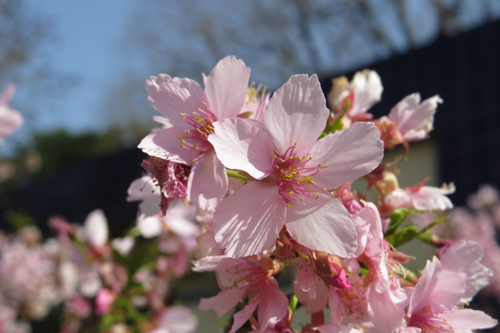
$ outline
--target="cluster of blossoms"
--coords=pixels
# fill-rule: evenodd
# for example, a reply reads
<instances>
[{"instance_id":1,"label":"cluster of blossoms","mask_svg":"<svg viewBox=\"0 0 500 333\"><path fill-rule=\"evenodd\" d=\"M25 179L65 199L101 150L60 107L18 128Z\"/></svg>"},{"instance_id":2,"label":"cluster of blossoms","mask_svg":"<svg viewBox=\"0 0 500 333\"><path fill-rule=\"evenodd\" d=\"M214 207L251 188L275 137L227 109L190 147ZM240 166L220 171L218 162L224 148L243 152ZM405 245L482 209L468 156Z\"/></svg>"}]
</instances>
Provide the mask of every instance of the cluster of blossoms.
<instances>
[{"instance_id":1,"label":"cluster of blossoms","mask_svg":"<svg viewBox=\"0 0 500 333\"><path fill-rule=\"evenodd\" d=\"M107 220L103 212L98 209L90 213L82 225L70 223L61 217L53 217L49 222L50 227L57 233L57 237L44 240L38 229L33 226L22 227L14 234L6 234L0 231L0 333L58 332L63 333L94 332L126 333L130 332L187 333L197 329L197 319L189 308L165 303L176 283L189 271L191 259L196 248L196 238L200 233L200 227L194 222L194 208L179 201L177 205L172 202L166 216L159 215L155 218L138 218L138 225L128 231L125 237L110 239ZM0 99L0 139L12 133L24 122L21 114L8 106L14 88L11 84ZM133 183L129 200L145 199L144 195L134 199ZM144 201L140 210L146 211Z\"/></svg>"},{"instance_id":2,"label":"cluster of blossoms","mask_svg":"<svg viewBox=\"0 0 500 333\"><path fill-rule=\"evenodd\" d=\"M500 248L497 241L500 228L500 195L496 189L488 185L482 185L479 189L477 193L470 195L468 201L468 209L460 207L453 209L450 214L450 218L441 226L440 235L446 239L454 241L462 239L479 242L484 250L484 256L482 263L492 271L489 285L485 287L485 290L500 298L500 264L498 260L500 257Z\"/></svg>"},{"instance_id":3,"label":"cluster of blossoms","mask_svg":"<svg viewBox=\"0 0 500 333\"><path fill-rule=\"evenodd\" d=\"M446 195L454 192L453 184L439 188L424 185L425 180L411 188L400 188L392 164L382 162L385 150L401 144L409 151L409 142L426 139L433 126L433 118L440 99L437 95L421 101L419 94L409 95L390 110L389 116L374 120L368 110L380 100L383 87L376 72L367 70L357 73L350 82L344 77L334 79L327 103L316 76L294 75L271 96L249 84L250 70L242 61L232 57L225 57L204 79L204 89L193 80L161 74L146 81L148 101L161 115L153 118L162 125L142 140L139 147L150 156L143 165L149 174L131 186L131 192L144 192L138 222L145 225L150 217L168 216L182 197L194 209L201 228L193 271L215 271L221 291L214 297L201 299L199 310L213 309L221 317L236 307L229 332L249 331L261 332L465 332L495 326L497 322L485 313L465 308L478 290L487 285L492 271L480 263L483 251L478 243L470 241L445 242L431 233L429 229L445 220L441 217L423 227L403 222L445 211L454 207ZM420 274L403 266L412 259L396 248L414 239L436 246L436 256L427 262ZM361 178L377 192L372 201L351 189L352 183ZM278 282L278 275L294 271L293 293L285 294ZM298 327L292 327L292 320L297 306L303 306L311 320Z\"/></svg>"},{"instance_id":4,"label":"cluster of blossoms","mask_svg":"<svg viewBox=\"0 0 500 333\"><path fill-rule=\"evenodd\" d=\"M41 233L34 227L21 228L15 235L0 235L0 311L0 331L8 333L31 333L30 321L42 321L52 312L59 312L60 323L49 323L50 330L57 329L63 333L95 331L110 332L169 332L188 333L197 327L197 319L188 308L177 306L166 306L164 301L168 298L172 280L183 277L189 265L191 247L182 243L195 243L195 233L189 242L185 234L178 237L165 229L157 235L158 242L136 245L133 237L141 234L134 229L131 236L109 240L107 222L101 209L90 213L82 226L70 223L59 217L52 218L50 224L59 236L42 242ZM153 254L145 258L140 255L145 251Z\"/></svg>"},{"instance_id":5,"label":"cluster of blossoms","mask_svg":"<svg viewBox=\"0 0 500 333\"><path fill-rule=\"evenodd\" d=\"M61 314L60 332L98 331L114 333L186 333L195 331L198 320L187 307L173 305L175 283L189 272L215 272L220 293L200 301L198 308L232 316L227 332L291 333L296 332L386 332L406 333L429 332L464 332L496 326L497 321L481 311L466 308L478 291L488 285L496 264L487 264L489 246L483 251L487 231L474 239L470 219L486 219L479 214L472 216L454 209L448 222L454 224L453 235L443 227L447 212L454 207L446 195L454 192L453 183L439 188L424 185L426 179L410 188L400 188L393 161L383 161L384 151L402 144L409 153L410 142L426 139L433 126L433 117L441 100L437 95L421 101L419 94L409 95L390 110L388 116L376 119L367 111L380 100L383 88L378 74L368 70L356 73L351 81L344 77L334 79L327 103L316 76L294 75L272 95L261 86L249 85L250 68L234 57L225 57L204 78L204 88L193 80L161 74L146 81L149 103L163 115L153 118L162 126L144 138L138 147L150 156L142 163L146 173L130 185L127 201L140 201L137 222L122 238L110 239L105 214L98 209L89 214L82 227L55 216L49 223L59 236L43 242L35 228L23 229L15 236L0 235L0 332L30 333L30 322L44 318L55 307ZM412 240L434 245L437 254L417 273L406 266L413 259L398 249ZM471 202L474 208L485 209L498 220L500 199L482 191ZM351 189L354 182L372 190L372 199ZM304 309L308 319L298 325L294 319L299 308ZM9 96L0 98L0 118L7 107ZM11 130L21 124L22 118L5 123ZM284 285L282 275L292 277L293 285Z\"/></svg>"}]
</instances>

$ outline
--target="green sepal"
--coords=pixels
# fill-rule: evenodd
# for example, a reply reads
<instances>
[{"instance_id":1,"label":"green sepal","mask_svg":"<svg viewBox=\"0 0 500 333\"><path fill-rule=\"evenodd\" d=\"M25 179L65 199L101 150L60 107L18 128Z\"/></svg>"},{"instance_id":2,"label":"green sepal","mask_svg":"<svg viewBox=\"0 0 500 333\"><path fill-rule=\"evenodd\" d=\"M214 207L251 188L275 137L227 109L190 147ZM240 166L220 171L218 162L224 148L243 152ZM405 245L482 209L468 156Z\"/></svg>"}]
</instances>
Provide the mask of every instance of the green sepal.
<instances>
[{"instance_id":1,"label":"green sepal","mask_svg":"<svg viewBox=\"0 0 500 333\"><path fill-rule=\"evenodd\" d=\"M242 172L242 171L226 169L226 173L228 177L236 178L245 183L246 183L249 181L247 177L246 178L246 173Z\"/></svg>"},{"instance_id":2,"label":"green sepal","mask_svg":"<svg viewBox=\"0 0 500 333\"><path fill-rule=\"evenodd\" d=\"M296 309L296 308L298 304L298 299L296 295L294 293L289 301L288 310L293 314Z\"/></svg>"},{"instance_id":3,"label":"green sepal","mask_svg":"<svg viewBox=\"0 0 500 333\"><path fill-rule=\"evenodd\" d=\"M405 220L409 215L419 213L422 211L411 209L400 208L395 210L387 217L389 217L391 221L389 225L384 234L384 238L386 238L394 233L398 228Z\"/></svg>"},{"instance_id":4,"label":"green sepal","mask_svg":"<svg viewBox=\"0 0 500 333\"><path fill-rule=\"evenodd\" d=\"M333 122L329 121L327 122L327 126L323 132L320 136L321 139L329 134L330 134L343 129L343 126L342 119L347 113L349 109L350 105L350 100L348 99L347 98L345 107L342 114L333 121ZM331 113L330 116L333 116L333 113Z\"/></svg>"},{"instance_id":5,"label":"green sepal","mask_svg":"<svg viewBox=\"0 0 500 333\"><path fill-rule=\"evenodd\" d=\"M254 112L252 111L249 111L241 113L236 117L245 119L250 117Z\"/></svg>"},{"instance_id":6,"label":"green sepal","mask_svg":"<svg viewBox=\"0 0 500 333\"><path fill-rule=\"evenodd\" d=\"M396 231L388 237L387 236L387 241L391 244L396 248L410 241L419 235L420 231L417 226L413 225L410 225Z\"/></svg>"}]
</instances>

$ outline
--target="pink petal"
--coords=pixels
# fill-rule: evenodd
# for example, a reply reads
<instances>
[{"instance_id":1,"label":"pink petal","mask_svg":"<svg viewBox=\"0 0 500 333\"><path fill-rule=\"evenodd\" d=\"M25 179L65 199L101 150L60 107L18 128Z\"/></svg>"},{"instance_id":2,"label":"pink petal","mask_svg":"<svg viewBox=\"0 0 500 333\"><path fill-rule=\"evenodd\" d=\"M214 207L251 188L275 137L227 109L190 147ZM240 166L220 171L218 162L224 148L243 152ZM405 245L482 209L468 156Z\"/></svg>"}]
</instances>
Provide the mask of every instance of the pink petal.
<instances>
[{"instance_id":1,"label":"pink petal","mask_svg":"<svg viewBox=\"0 0 500 333\"><path fill-rule=\"evenodd\" d=\"M327 303L329 293L324 281L316 275L312 267L304 266L298 271L293 284L294 289L294 293L302 304L306 306L306 314L310 314L322 310Z\"/></svg>"},{"instance_id":2,"label":"pink petal","mask_svg":"<svg viewBox=\"0 0 500 333\"><path fill-rule=\"evenodd\" d=\"M128 194L127 201L137 201L145 199L149 197L155 196L159 196L160 194L158 187L154 185L152 181L150 176L144 176L137 179L132 182L128 189L127 194Z\"/></svg>"},{"instance_id":3,"label":"pink petal","mask_svg":"<svg viewBox=\"0 0 500 333\"><path fill-rule=\"evenodd\" d=\"M460 309L443 315L451 326L462 330L466 329L479 329L490 328L498 324L497 320L492 318L484 312L470 309Z\"/></svg>"},{"instance_id":4,"label":"pink petal","mask_svg":"<svg viewBox=\"0 0 500 333\"><path fill-rule=\"evenodd\" d=\"M319 199L303 197L304 206L300 203L291 203L287 210L286 226L291 236L299 243L311 249L325 252L343 257L347 257L348 254L355 251L357 247L357 236L356 229L350 215L344 206L334 196L327 192L319 192L323 190L317 188Z\"/></svg>"},{"instance_id":5,"label":"pink petal","mask_svg":"<svg viewBox=\"0 0 500 333\"><path fill-rule=\"evenodd\" d=\"M286 315L288 304L288 299L278 287L270 282L266 280L266 287L262 298L259 303L258 312L258 317L260 328L271 326L272 327Z\"/></svg>"},{"instance_id":6,"label":"pink petal","mask_svg":"<svg viewBox=\"0 0 500 333\"><path fill-rule=\"evenodd\" d=\"M85 240L89 242L92 246L96 247L100 247L106 244L108 237L108 229L107 220L102 210L98 209L91 212L87 217L84 223L84 230Z\"/></svg>"},{"instance_id":7,"label":"pink petal","mask_svg":"<svg viewBox=\"0 0 500 333\"><path fill-rule=\"evenodd\" d=\"M16 89L15 85L11 83L7 87L4 91L0 96L0 107L8 105L14 94Z\"/></svg>"},{"instance_id":8,"label":"pink petal","mask_svg":"<svg viewBox=\"0 0 500 333\"><path fill-rule=\"evenodd\" d=\"M263 275L263 271L254 261L247 261L246 258L237 259L228 257L225 257L220 263L216 269L217 273L217 282L221 288L233 288L236 281L242 281L247 279L251 276L256 279L260 279L259 274Z\"/></svg>"},{"instance_id":9,"label":"pink petal","mask_svg":"<svg viewBox=\"0 0 500 333\"><path fill-rule=\"evenodd\" d=\"M198 319L189 308L181 306L176 306L164 310L160 317L158 321L158 326L162 328L166 328L168 333L184 333L193 332L196 328L198 324Z\"/></svg>"},{"instance_id":10,"label":"pink petal","mask_svg":"<svg viewBox=\"0 0 500 333\"><path fill-rule=\"evenodd\" d=\"M214 150L209 150L204 156L194 163L190 172L188 183L188 200L197 207L203 210L215 210L225 195L228 188L228 179L225 168L221 162L217 158Z\"/></svg>"},{"instance_id":11,"label":"pink petal","mask_svg":"<svg viewBox=\"0 0 500 333\"><path fill-rule=\"evenodd\" d=\"M227 266L228 264L226 263L228 258L224 256L220 255L222 256L211 256L200 258L202 259L192 261L193 266L192 270L196 272L214 271L220 267L224 264Z\"/></svg>"},{"instance_id":12,"label":"pink petal","mask_svg":"<svg viewBox=\"0 0 500 333\"><path fill-rule=\"evenodd\" d=\"M238 331L238 329L242 327L250 318L254 312L256 308L259 303L255 301L251 302L249 302L243 309L233 315L233 325L229 333L234 333Z\"/></svg>"},{"instance_id":13,"label":"pink petal","mask_svg":"<svg viewBox=\"0 0 500 333\"><path fill-rule=\"evenodd\" d=\"M15 131L24 123L24 119L21 114L17 111L7 106L0 106L0 139L7 136L11 134Z\"/></svg>"},{"instance_id":14,"label":"pink petal","mask_svg":"<svg viewBox=\"0 0 500 333\"><path fill-rule=\"evenodd\" d=\"M442 103L441 98L437 95L427 99L420 103L420 96L417 92L406 97L395 106L392 108L388 118L398 124L398 128L406 140L411 141L420 140L426 137L429 131L432 129L434 116L438 103Z\"/></svg>"},{"instance_id":15,"label":"pink petal","mask_svg":"<svg viewBox=\"0 0 500 333\"><path fill-rule=\"evenodd\" d=\"M463 298L470 300L479 290L485 287L489 284L489 277L493 275L492 271L478 262L482 259L484 253L480 244L472 241L460 240L454 244L444 253L440 259L444 270L448 270L464 274L466 279L467 286Z\"/></svg>"},{"instance_id":16,"label":"pink petal","mask_svg":"<svg viewBox=\"0 0 500 333\"><path fill-rule=\"evenodd\" d=\"M405 321L404 319L405 315L404 308L407 303L407 298L405 293L401 290L389 290L382 293L376 292L374 288L369 287L367 296L369 304L373 325L377 332L395 332L404 325Z\"/></svg>"},{"instance_id":17,"label":"pink petal","mask_svg":"<svg viewBox=\"0 0 500 333\"><path fill-rule=\"evenodd\" d=\"M213 146L219 159L227 168L241 170L246 172L256 179L261 179L270 174L273 170L271 162L274 154L272 144L269 139L262 123L247 119L233 118L229 118L221 121L218 121L213 124L215 133L210 135L208 139Z\"/></svg>"},{"instance_id":18,"label":"pink petal","mask_svg":"<svg viewBox=\"0 0 500 333\"><path fill-rule=\"evenodd\" d=\"M383 143L380 139L380 133L376 126L372 123L364 122L357 122L347 129L334 133L323 138L316 143L312 149L310 154L315 162L329 165L313 177L313 182L317 185L322 188L334 189L347 182L353 181L362 176L367 174L376 168L380 163L383 157Z\"/></svg>"},{"instance_id":19,"label":"pink petal","mask_svg":"<svg viewBox=\"0 0 500 333\"><path fill-rule=\"evenodd\" d=\"M465 291L466 284L465 283L465 278L461 275L451 271L443 270L439 275L437 283L430 299L429 304L434 311L434 312L438 312L452 308L454 306L460 306L460 301Z\"/></svg>"},{"instance_id":20,"label":"pink petal","mask_svg":"<svg viewBox=\"0 0 500 333\"><path fill-rule=\"evenodd\" d=\"M465 280L460 276L448 271L443 271L440 261L434 257L432 262L428 260L419 280L415 286L413 294L412 294L408 311L409 316L414 313L418 312L429 304L434 312L438 312L449 309L458 304L465 289Z\"/></svg>"},{"instance_id":21,"label":"pink petal","mask_svg":"<svg viewBox=\"0 0 500 333\"><path fill-rule=\"evenodd\" d=\"M451 246L442 256L440 260L442 265L442 269L458 272L466 273L474 263L480 261L484 255L484 251L479 243L472 241L460 240Z\"/></svg>"},{"instance_id":22,"label":"pink petal","mask_svg":"<svg viewBox=\"0 0 500 333\"><path fill-rule=\"evenodd\" d=\"M297 142L296 156L300 156L308 154L325 127L329 112L326 106L325 98L316 75L309 77L306 75L294 75L282 87L277 90L271 98L264 116L264 123L270 137L276 149L277 153L283 154L286 150Z\"/></svg>"},{"instance_id":23,"label":"pink petal","mask_svg":"<svg viewBox=\"0 0 500 333\"><path fill-rule=\"evenodd\" d=\"M186 205L182 199L176 199L169 202L169 207L166 214L164 221L170 230L177 235L183 237L190 237L194 238L198 236L200 232L200 226L195 222L196 218L196 207L192 205Z\"/></svg>"},{"instance_id":24,"label":"pink petal","mask_svg":"<svg viewBox=\"0 0 500 333\"><path fill-rule=\"evenodd\" d=\"M383 89L380 78L376 72L372 70L363 70L355 74L351 82L351 86L354 91L354 101L352 101L352 105L350 113L351 116L364 113L376 103L380 101Z\"/></svg>"},{"instance_id":25,"label":"pink petal","mask_svg":"<svg viewBox=\"0 0 500 333\"><path fill-rule=\"evenodd\" d=\"M188 165L192 165L192 160L199 156L200 152L196 150L193 150L181 147L179 137L184 134L184 130L176 127L172 127L159 130L151 133L142 140L138 146L144 152L149 155L179 163Z\"/></svg>"},{"instance_id":26,"label":"pink petal","mask_svg":"<svg viewBox=\"0 0 500 333\"><path fill-rule=\"evenodd\" d=\"M395 189L395 190L391 192L387 195L385 196L384 201L386 204L391 206L395 208L413 208L413 200L412 196L411 196L403 190L399 189Z\"/></svg>"},{"instance_id":27,"label":"pink petal","mask_svg":"<svg viewBox=\"0 0 500 333\"><path fill-rule=\"evenodd\" d=\"M145 199L139 204L139 213L145 217L148 217L160 214L161 212L161 199L160 195L156 195L158 196L152 196Z\"/></svg>"},{"instance_id":28,"label":"pink petal","mask_svg":"<svg viewBox=\"0 0 500 333\"><path fill-rule=\"evenodd\" d=\"M413 194L413 201L415 209L426 210L445 210L453 208L453 204L449 198L444 195L450 194L456 192L453 183L449 189L425 186L422 186L419 191Z\"/></svg>"},{"instance_id":29,"label":"pink petal","mask_svg":"<svg viewBox=\"0 0 500 333\"><path fill-rule=\"evenodd\" d=\"M421 275L417 284L415 285L413 293L411 296L410 302L408 310L408 316L418 312L426 306L437 283L438 276L442 269L440 262L435 256L432 262L428 260Z\"/></svg>"},{"instance_id":30,"label":"pink petal","mask_svg":"<svg viewBox=\"0 0 500 333\"><path fill-rule=\"evenodd\" d=\"M216 296L209 298L202 298L198 306L199 309L204 311L212 309L216 312L219 317L223 316L226 313L236 305L243 297L246 293L246 290L237 288L230 288L220 291Z\"/></svg>"},{"instance_id":31,"label":"pink petal","mask_svg":"<svg viewBox=\"0 0 500 333\"><path fill-rule=\"evenodd\" d=\"M160 235L163 229L163 224L159 216L160 215L151 216L147 216L143 214L140 214L137 220L137 226L140 233L144 238L150 238L155 237Z\"/></svg>"},{"instance_id":32,"label":"pink petal","mask_svg":"<svg viewBox=\"0 0 500 333\"><path fill-rule=\"evenodd\" d=\"M237 258L257 254L273 245L283 226L285 218L285 206L279 198L278 192L279 188L272 184L254 181L247 184L222 201L214 215L213 228L217 244L222 248L226 248L226 255L232 257Z\"/></svg>"},{"instance_id":33,"label":"pink petal","mask_svg":"<svg viewBox=\"0 0 500 333\"><path fill-rule=\"evenodd\" d=\"M244 62L232 56L228 56L218 62L206 79L205 86L205 90L209 105L213 113L219 120L231 117L236 117L240 111L246 98L251 68L245 66Z\"/></svg>"},{"instance_id":34,"label":"pink petal","mask_svg":"<svg viewBox=\"0 0 500 333\"><path fill-rule=\"evenodd\" d=\"M182 78L171 78L169 75L161 74L157 77L152 77L146 81L146 89L148 93L148 103L154 107L158 111L164 115L173 126L188 130L192 127L186 123L180 113L186 113L190 114L198 108L203 107L202 102L208 102L207 96L200 85L196 82L190 79Z\"/></svg>"}]
</instances>

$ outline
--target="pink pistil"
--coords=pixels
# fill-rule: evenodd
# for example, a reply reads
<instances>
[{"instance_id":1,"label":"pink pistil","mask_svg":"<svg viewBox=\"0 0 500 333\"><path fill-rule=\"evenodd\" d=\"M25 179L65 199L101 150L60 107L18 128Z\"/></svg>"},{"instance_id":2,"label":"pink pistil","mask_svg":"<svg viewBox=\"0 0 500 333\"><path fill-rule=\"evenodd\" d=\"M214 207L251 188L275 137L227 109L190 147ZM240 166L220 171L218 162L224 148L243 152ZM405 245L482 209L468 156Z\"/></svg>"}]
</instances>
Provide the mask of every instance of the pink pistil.
<instances>
[{"instance_id":1,"label":"pink pistil","mask_svg":"<svg viewBox=\"0 0 500 333\"><path fill-rule=\"evenodd\" d=\"M198 107L196 112L192 112L191 114L183 113L179 114L192 129L185 132L179 139L181 142L181 147L192 150L197 150L201 152L201 154L191 162L193 162L201 158L207 150L209 150L212 146L207 139L208 135L214 133L212 123L218 121L206 103L202 102L201 103L204 107L204 109Z\"/></svg>"},{"instance_id":2,"label":"pink pistil","mask_svg":"<svg viewBox=\"0 0 500 333\"><path fill-rule=\"evenodd\" d=\"M300 157L293 154L297 146L297 141L294 146L289 147L281 156L274 155L272 165L278 178L280 200L288 207L290 207L290 202L297 203L302 202L304 197L318 199L318 195L311 191L307 190L304 186L312 183L312 177L323 169L329 166L320 164L312 167L307 165L313 158L306 155Z\"/></svg>"},{"instance_id":3,"label":"pink pistil","mask_svg":"<svg viewBox=\"0 0 500 333\"><path fill-rule=\"evenodd\" d=\"M444 333L447 332L455 332L454 328L448 323L446 319L440 316L440 313L434 313L431 311L426 312L422 312L418 313L412 315L411 320L409 326L413 327L417 327L421 329L422 333L429 332L436 332L434 333L440 332Z\"/></svg>"}]
</instances>

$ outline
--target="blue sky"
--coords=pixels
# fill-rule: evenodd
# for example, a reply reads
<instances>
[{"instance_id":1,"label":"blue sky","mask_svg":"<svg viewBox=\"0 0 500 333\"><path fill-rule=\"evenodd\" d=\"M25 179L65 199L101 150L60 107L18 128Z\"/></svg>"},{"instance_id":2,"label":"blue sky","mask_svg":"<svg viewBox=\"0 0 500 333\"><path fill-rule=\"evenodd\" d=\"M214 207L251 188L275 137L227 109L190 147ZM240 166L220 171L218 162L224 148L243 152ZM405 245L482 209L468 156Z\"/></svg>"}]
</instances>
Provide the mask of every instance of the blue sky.
<instances>
[{"instance_id":1,"label":"blue sky","mask_svg":"<svg viewBox=\"0 0 500 333\"><path fill-rule=\"evenodd\" d=\"M55 104L54 110L41 105L38 111L42 116L37 118L36 125L27 118L25 122L31 124L30 129L22 129L10 138L12 142L28 137L28 131L34 128L37 132L62 127L72 132L79 132L102 129L107 125L103 115L105 95L117 80L124 80L119 74L132 65L142 67L140 59L131 59L133 55L124 54L125 30L130 27L130 21L141 2L134 0L88 0L84 1L68 0L25 0L27 7L32 13L47 17L53 22L54 33L57 39L50 49L50 64L59 71L73 75L78 79L78 83L67 93L61 94L54 92L56 96L60 96L60 102ZM462 20L465 27L475 26L478 15L473 8L479 9L477 0L466 0L468 15ZM184 43L180 27L174 27L169 31L161 31L164 36L168 35L169 47L177 47ZM422 0L407 0L409 4L413 4L412 12L425 11L417 17L425 17L426 23L433 22L433 18L422 4ZM437 28L430 25L427 30L423 28L418 30L420 34L418 38L424 40ZM488 0L495 17L500 16L500 1ZM254 68L251 61L264 61L258 55L245 53L247 64ZM22 86L18 86L19 95L15 96L13 102L14 106L17 99L25 98L22 93ZM149 72L144 68L144 80L150 75L157 75L155 71ZM239 54L233 49L229 49L225 54ZM224 16L226 20L231 16L239 17L232 12ZM260 82L257 71L252 78ZM223 2L214 0L210 5ZM378 9L384 11L384 7L379 5ZM329 61L331 54L324 57ZM275 89L279 84L271 84ZM133 64L125 63L134 60ZM209 71L211 67L207 67L205 71ZM192 78L199 80L201 76ZM263 81L266 85L271 82ZM260 73L261 77L267 73ZM155 114L151 108L151 115ZM141 80L140 86L145 81Z\"/></svg>"},{"instance_id":2,"label":"blue sky","mask_svg":"<svg viewBox=\"0 0 500 333\"><path fill-rule=\"evenodd\" d=\"M59 109L52 112L45 112L36 129L44 129L64 127L71 131L83 131L99 127L97 111L101 108L102 94L106 86L110 85L113 78L112 72L120 68L118 41L120 40L134 4L134 0L107 0L103 1L93 0L82 1L52 0L41 1L35 0L26 0L28 7L35 13L39 13L53 20L55 33L57 40L51 54L50 63L61 72L73 75L78 79L78 84L66 94L62 95L62 101L55 106Z\"/></svg>"}]
</instances>

